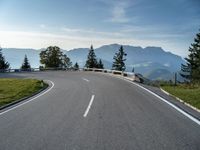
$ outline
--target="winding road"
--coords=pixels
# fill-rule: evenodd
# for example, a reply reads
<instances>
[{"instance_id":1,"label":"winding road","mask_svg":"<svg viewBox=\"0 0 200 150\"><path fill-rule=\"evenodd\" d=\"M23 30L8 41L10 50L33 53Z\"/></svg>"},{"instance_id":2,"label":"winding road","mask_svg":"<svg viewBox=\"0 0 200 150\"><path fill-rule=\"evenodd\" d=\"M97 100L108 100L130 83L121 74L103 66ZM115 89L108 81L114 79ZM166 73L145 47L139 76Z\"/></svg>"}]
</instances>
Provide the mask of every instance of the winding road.
<instances>
[{"instance_id":1,"label":"winding road","mask_svg":"<svg viewBox=\"0 0 200 150\"><path fill-rule=\"evenodd\" d=\"M18 104L0 111L0 150L200 150L200 125L199 125L175 109L147 91L135 85L120 79L98 73L86 72L75 72L51 71L49 72L17 73L3 74L3 76L17 78L36 78L46 80L51 84L48 90L43 93Z\"/></svg>"}]
</instances>

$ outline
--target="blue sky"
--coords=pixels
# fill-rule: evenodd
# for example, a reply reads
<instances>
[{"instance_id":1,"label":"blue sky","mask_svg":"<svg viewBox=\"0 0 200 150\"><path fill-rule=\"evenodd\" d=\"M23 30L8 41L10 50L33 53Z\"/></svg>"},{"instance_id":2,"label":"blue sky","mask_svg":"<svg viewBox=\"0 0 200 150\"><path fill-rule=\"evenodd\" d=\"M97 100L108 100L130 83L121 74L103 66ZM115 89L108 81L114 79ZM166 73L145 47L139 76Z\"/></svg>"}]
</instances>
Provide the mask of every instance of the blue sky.
<instances>
[{"instance_id":1,"label":"blue sky","mask_svg":"<svg viewBox=\"0 0 200 150\"><path fill-rule=\"evenodd\" d=\"M88 47L92 44L96 47L106 44L116 43L123 44L146 47L147 46L159 46L166 50L182 56L186 56L188 52L188 48L193 40L196 33L199 32L200 26L200 0L0 0L0 45L3 47L30 48L44 48L50 45L57 45L66 50L74 48L84 47Z\"/></svg>"}]
</instances>

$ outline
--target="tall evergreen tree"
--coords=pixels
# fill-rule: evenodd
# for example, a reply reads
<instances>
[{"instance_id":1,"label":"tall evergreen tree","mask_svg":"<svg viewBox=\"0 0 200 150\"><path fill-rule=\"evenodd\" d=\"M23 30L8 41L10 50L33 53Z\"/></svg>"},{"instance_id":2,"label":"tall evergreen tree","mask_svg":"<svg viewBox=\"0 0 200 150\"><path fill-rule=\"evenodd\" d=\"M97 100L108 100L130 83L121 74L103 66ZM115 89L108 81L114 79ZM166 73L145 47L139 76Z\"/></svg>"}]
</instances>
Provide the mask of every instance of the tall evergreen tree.
<instances>
[{"instance_id":1,"label":"tall evergreen tree","mask_svg":"<svg viewBox=\"0 0 200 150\"><path fill-rule=\"evenodd\" d=\"M198 33L194 39L194 43L191 44L191 47L189 47L189 54L187 58L185 58L186 62L186 64L182 64L181 67L181 71L180 75L191 82L200 81L200 33Z\"/></svg>"},{"instance_id":2,"label":"tall evergreen tree","mask_svg":"<svg viewBox=\"0 0 200 150\"><path fill-rule=\"evenodd\" d=\"M92 44L91 47L89 50L88 57L87 55L87 60L85 66L85 67L90 68L97 68L98 66L97 65L97 61L95 53Z\"/></svg>"},{"instance_id":3,"label":"tall evergreen tree","mask_svg":"<svg viewBox=\"0 0 200 150\"><path fill-rule=\"evenodd\" d=\"M133 65L132 71L134 74L134 70L135 70Z\"/></svg>"},{"instance_id":4,"label":"tall evergreen tree","mask_svg":"<svg viewBox=\"0 0 200 150\"><path fill-rule=\"evenodd\" d=\"M99 59L99 61L97 65L97 68L102 69L104 69L104 66L101 59Z\"/></svg>"},{"instance_id":5,"label":"tall evergreen tree","mask_svg":"<svg viewBox=\"0 0 200 150\"><path fill-rule=\"evenodd\" d=\"M31 69L31 67L27 57L27 55L25 55L23 63L21 67L22 70L27 70Z\"/></svg>"},{"instance_id":6,"label":"tall evergreen tree","mask_svg":"<svg viewBox=\"0 0 200 150\"><path fill-rule=\"evenodd\" d=\"M127 60L124 58L127 54L124 52L123 46L121 46L118 52L114 54L116 55L113 57L114 61L112 67L112 69L120 71L125 71L126 67L124 62Z\"/></svg>"},{"instance_id":7,"label":"tall evergreen tree","mask_svg":"<svg viewBox=\"0 0 200 150\"><path fill-rule=\"evenodd\" d=\"M2 53L2 49L0 46L0 71L3 71L9 68L9 64L5 59Z\"/></svg>"},{"instance_id":8,"label":"tall evergreen tree","mask_svg":"<svg viewBox=\"0 0 200 150\"><path fill-rule=\"evenodd\" d=\"M79 70L79 66L77 62L76 62L74 66L74 70Z\"/></svg>"},{"instance_id":9,"label":"tall evergreen tree","mask_svg":"<svg viewBox=\"0 0 200 150\"><path fill-rule=\"evenodd\" d=\"M68 69L72 67L72 63L69 57L65 54L62 56L62 68Z\"/></svg>"}]
</instances>

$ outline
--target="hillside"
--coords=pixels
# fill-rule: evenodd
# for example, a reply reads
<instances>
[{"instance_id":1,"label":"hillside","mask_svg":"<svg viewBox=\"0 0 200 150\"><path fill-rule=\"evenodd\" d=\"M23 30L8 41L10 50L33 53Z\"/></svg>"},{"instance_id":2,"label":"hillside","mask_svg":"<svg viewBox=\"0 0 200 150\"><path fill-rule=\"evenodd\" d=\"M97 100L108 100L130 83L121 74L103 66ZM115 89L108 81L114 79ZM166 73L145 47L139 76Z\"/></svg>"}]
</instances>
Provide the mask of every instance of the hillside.
<instances>
[{"instance_id":1,"label":"hillside","mask_svg":"<svg viewBox=\"0 0 200 150\"><path fill-rule=\"evenodd\" d=\"M127 54L126 67L126 71L132 71L133 66L135 70L135 72L143 74L146 77L152 79L156 79L162 76L164 76L167 80L171 78L173 72L176 72L180 70L181 63L184 63L184 60L179 56L163 50L162 48L158 47L148 47L144 48L140 47L136 47L127 45L123 45L124 49ZM12 69L13 68L19 68L24 58L25 53L26 54L30 62L32 67L39 67L40 63L39 62L39 56L40 50L28 49L3 48L3 53L6 58L6 59L10 64ZM104 64L105 68L111 69L114 55L118 50L120 46L121 45L115 44L111 44L109 45L105 45L95 49L95 52L98 59L101 58ZM69 56L73 63L78 62L80 66L80 67L84 67L85 62L87 58L88 50L88 48L80 48L76 49L73 49L68 51L64 50L62 51L65 53ZM156 72L156 70L162 70L161 73ZM161 75L162 73L163 71L163 75Z\"/></svg>"},{"instance_id":2,"label":"hillside","mask_svg":"<svg viewBox=\"0 0 200 150\"><path fill-rule=\"evenodd\" d=\"M26 54L31 65L31 67L36 68L38 68L40 64L39 60L39 56L40 50L28 49L9 48L3 48L2 53L3 51L3 54L8 62L10 63L10 67L16 69L16 68L20 68L24 59L24 57Z\"/></svg>"},{"instance_id":3,"label":"hillside","mask_svg":"<svg viewBox=\"0 0 200 150\"><path fill-rule=\"evenodd\" d=\"M170 78L174 76L173 75L169 70L165 69L157 69L150 71L149 74L145 75L149 77L147 78L149 78L153 80L169 80L173 78Z\"/></svg>"},{"instance_id":4,"label":"hillside","mask_svg":"<svg viewBox=\"0 0 200 150\"><path fill-rule=\"evenodd\" d=\"M164 70L169 73L167 75L167 80L173 77L172 73L180 70L181 63L184 63L184 60L179 56L163 50L162 48L158 47L148 47L144 48L140 47L136 47L127 45L123 45L124 49L127 54L126 67L126 71L132 71L133 66L135 70L135 72L143 74L146 77L152 79L150 75L151 72L160 69ZM104 64L105 68L111 68L112 66L113 58L114 54L119 50L120 45L116 44L113 44L109 45L105 45L101 47L95 49L96 57L101 58ZM88 49L87 48L81 49L83 48L79 49L74 49L67 52L68 56L70 56L73 62L77 61L80 65L82 67L84 66L86 58L87 58ZM154 79L160 77L160 75L156 77L154 73Z\"/></svg>"}]
</instances>

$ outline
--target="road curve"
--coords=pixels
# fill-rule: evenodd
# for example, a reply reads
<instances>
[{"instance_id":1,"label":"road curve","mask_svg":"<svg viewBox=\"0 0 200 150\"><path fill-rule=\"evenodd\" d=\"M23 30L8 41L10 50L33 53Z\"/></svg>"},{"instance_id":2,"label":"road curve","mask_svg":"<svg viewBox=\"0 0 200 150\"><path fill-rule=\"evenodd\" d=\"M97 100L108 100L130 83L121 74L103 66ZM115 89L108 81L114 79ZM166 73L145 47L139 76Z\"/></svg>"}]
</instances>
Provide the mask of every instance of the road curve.
<instances>
[{"instance_id":1,"label":"road curve","mask_svg":"<svg viewBox=\"0 0 200 150\"><path fill-rule=\"evenodd\" d=\"M50 91L27 103L0 115L0 150L134 150L167 150L171 149L180 150L200 150L200 126L183 115L170 106L151 94L135 85L116 78L95 73L83 72L71 72L53 71L51 72L17 73L6 74L0 75L0 77L31 78L45 79L53 82L54 86Z\"/></svg>"}]
</instances>

